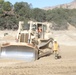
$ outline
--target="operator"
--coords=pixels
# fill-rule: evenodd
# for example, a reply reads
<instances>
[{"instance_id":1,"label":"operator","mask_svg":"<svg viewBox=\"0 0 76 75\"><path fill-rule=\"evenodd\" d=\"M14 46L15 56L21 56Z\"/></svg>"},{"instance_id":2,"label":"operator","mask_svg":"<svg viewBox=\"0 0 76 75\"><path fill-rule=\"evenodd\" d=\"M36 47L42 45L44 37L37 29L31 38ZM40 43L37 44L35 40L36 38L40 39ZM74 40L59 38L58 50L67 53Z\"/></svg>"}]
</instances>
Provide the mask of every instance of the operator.
<instances>
[{"instance_id":1,"label":"operator","mask_svg":"<svg viewBox=\"0 0 76 75\"><path fill-rule=\"evenodd\" d=\"M55 40L54 39L53 46L53 51L56 59L58 58L59 52L58 54L59 50L59 45L57 41Z\"/></svg>"},{"instance_id":2,"label":"operator","mask_svg":"<svg viewBox=\"0 0 76 75\"><path fill-rule=\"evenodd\" d=\"M40 26L38 29L38 32L42 32L42 28Z\"/></svg>"},{"instance_id":3,"label":"operator","mask_svg":"<svg viewBox=\"0 0 76 75\"><path fill-rule=\"evenodd\" d=\"M40 26L38 29L39 35L39 39L41 37L42 33L42 28Z\"/></svg>"}]
</instances>

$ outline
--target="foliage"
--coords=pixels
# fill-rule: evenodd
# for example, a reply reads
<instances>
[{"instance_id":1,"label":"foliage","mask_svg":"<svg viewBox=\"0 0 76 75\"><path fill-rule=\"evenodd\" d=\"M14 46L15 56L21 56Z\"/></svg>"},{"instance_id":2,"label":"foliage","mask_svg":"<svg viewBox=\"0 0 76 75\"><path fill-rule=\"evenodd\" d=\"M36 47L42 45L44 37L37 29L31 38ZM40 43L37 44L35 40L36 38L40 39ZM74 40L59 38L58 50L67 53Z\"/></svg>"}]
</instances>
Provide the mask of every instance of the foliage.
<instances>
[{"instance_id":1,"label":"foliage","mask_svg":"<svg viewBox=\"0 0 76 75\"><path fill-rule=\"evenodd\" d=\"M20 18L24 18L21 20L29 19L30 17L30 12L31 14L30 9L31 11L30 6L27 2L17 2L16 4L15 2L14 9L15 15L16 13L19 17Z\"/></svg>"},{"instance_id":2,"label":"foliage","mask_svg":"<svg viewBox=\"0 0 76 75\"><path fill-rule=\"evenodd\" d=\"M27 24L27 21L32 20L33 21L46 22L44 21L51 22L53 25L52 29L59 30L69 29L68 28L68 23L76 27L76 9L69 9L57 8L50 10L46 10L48 11L38 8L34 8L33 9L32 4L28 4L27 2L17 2L13 5L8 1L5 2L4 0L0 0L0 29L13 29L13 30L18 28L18 22L21 21L25 21Z\"/></svg>"},{"instance_id":3,"label":"foliage","mask_svg":"<svg viewBox=\"0 0 76 75\"><path fill-rule=\"evenodd\" d=\"M32 17L33 18L37 21L41 22L46 21L46 12L43 10L38 8L34 8L33 10Z\"/></svg>"},{"instance_id":4,"label":"foliage","mask_svg":"<svg viewBox=\"0 0 76 75\"><path fill-rule=\"evenodd\" d=\"M3 5L4 1L5 0L0 0L0 7Z\"/></svg>"},{"instance_id":5,"label":"foliage","mask_svg":"<svg viewBox=\"0 0 76 75\"><path fill-rule=\"evenodd\" d=\"M9 2L4 2L3 5L3 10L6 11L11 11L12 7L12 4Z\"/></svg>"}]
</instances>

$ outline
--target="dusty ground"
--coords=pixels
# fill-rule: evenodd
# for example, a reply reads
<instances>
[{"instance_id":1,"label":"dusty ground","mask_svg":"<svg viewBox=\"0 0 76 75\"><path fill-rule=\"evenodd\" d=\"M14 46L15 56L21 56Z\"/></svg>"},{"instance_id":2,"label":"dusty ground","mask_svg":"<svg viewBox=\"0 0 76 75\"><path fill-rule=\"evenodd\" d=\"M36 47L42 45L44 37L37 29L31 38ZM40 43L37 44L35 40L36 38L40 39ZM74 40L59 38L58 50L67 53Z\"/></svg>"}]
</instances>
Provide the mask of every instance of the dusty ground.
<instances>
[{"instance_id":1,"label":"dusty ground","mask_svg":"<svg viewBox=\"0 0 76 75\"><path fill-rule=\"evenodd\" d=\"M62 57L63 58L56 60L55 58L54 60L54 55L50 55L50 56L43 57L38 60L30 62L26 62L23 60L19 61L21 60L17 60L11 59L12 60L6 59L0 59L0 75L76 75L76 31L53 31L53 35L58 41L60 45L60 53ZM4 31L2 32L1 30L0 35L0 41L2 42L6 41L6 37L5 39L4 37L5 40L3 41L2 41L3 39L2 38ZM10 31L10 35L11 35L12 32L12 37L13 36L14 38L16 33L11 31ZM13 39L8 39L10 40L15 39L11 38Z\"/></svg>"}]
</instances>

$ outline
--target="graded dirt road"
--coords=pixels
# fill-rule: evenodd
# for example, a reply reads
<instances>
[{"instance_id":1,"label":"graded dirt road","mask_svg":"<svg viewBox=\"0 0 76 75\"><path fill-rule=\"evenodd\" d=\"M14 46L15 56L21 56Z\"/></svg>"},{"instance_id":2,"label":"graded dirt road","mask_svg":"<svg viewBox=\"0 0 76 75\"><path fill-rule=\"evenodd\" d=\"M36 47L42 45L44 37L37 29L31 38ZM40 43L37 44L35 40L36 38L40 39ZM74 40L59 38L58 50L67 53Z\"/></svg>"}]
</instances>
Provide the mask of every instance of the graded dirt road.
<instances>
[{"instance_id":1,"label":"graded dirt road","mask_svg":"<svg viewBox=\"0 0 76 75\"><path fill-rule=\"evenodd\" d=\"M60 45L60 55L63 57L60 59L54 59L54 55L52 54L48 56L43 57L38 60L30 62L27 62L23 60L5 59L0 59L0 75L76 75L76 45L75 41L76 42L75 38L76 34L75 36L76 33L69 32L71 33L66 32L67 33L65 34L65 32L54 32L53 35L54 33L54 35L57 39ZM67 34L69 35L65 35Z\"/></svg>"}]
</instances>

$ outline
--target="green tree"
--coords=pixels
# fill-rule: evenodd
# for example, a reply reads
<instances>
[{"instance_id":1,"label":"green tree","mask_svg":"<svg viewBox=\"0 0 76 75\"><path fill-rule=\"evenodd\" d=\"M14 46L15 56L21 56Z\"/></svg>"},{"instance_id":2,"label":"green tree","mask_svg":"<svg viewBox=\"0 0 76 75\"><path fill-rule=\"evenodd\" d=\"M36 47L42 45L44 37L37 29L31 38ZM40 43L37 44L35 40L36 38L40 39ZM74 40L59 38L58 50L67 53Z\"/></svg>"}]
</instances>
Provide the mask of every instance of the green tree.
<instances>
[{"instance_id":1,"label":"green tree","mask_svg":"<svg viewBox=\"0 0 76 75\"><path fill-rule=\"evenodd\" d=\"M4 0L0 0L0 8L1 8L4 2Z\"/></svg>"},{"instance_id":2,"label":"green tree","mask_svg":"<svg viewBox=\"0 0 76 75\"><path fill-rule=\"evenodd\" d=\"M8 1L9 2L4 2L3 5L3 10L6 11L11 11L12 7L12 4Z\"/></svg>"},{"instance_id":3,"label":"green tree","mask_svg":"<svg viewBox=\"0 0 76 75\"><path fill-rule=\"evenodd\" d=\"M18 18L24 17L22 18L29 19L30 19L30 4L29 4L26 2L17 2L16 4L15 2L14 9L15 13L20 17Z\"/></svg>"},{"instance_id":4,"label":"green tree","mask_svg":"<svg viewBox=\"0 0 76 75\"><path fill-rule=\"evenodd\" d=\"M46 11L43 10L38 8L34 8L33 11L32 15L33 19L37 20L35 21L41 21L39 22L46 21Z\"/></svg>"}]
</instances>

